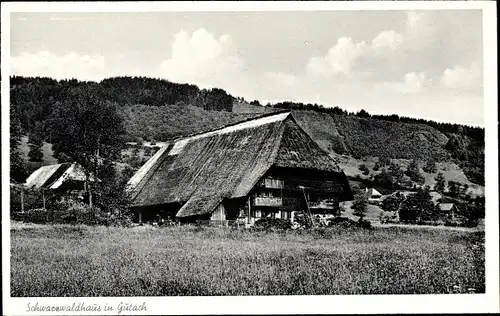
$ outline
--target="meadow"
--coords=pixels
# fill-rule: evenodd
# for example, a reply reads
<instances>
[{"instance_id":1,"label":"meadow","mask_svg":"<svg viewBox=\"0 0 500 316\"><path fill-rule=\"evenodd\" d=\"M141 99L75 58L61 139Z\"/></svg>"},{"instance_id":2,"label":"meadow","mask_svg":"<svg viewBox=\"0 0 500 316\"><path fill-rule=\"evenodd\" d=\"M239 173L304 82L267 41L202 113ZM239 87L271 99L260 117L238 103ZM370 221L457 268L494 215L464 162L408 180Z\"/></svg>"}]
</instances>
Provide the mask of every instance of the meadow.
<instances>
[{"instance_id":1,"label":"meadow","mask_svg":"<svg viewBox=\"0 0 500 316\"><path fill-rule=\"evenodd\" d=\"M452 286L459 286L462 292L471 287L478 293L485 292L484 251L484 232L400 228L402 227L375 228L368 230L356 228L330 228L307 231L268 232L209 227L192 227L188 226L160 228L140 227L130 228L23 224L12 222L11 227L11 296L20 297L53 296L176 296L209 295L301 295L450 293Z\"/></svg>"}]
</instances>

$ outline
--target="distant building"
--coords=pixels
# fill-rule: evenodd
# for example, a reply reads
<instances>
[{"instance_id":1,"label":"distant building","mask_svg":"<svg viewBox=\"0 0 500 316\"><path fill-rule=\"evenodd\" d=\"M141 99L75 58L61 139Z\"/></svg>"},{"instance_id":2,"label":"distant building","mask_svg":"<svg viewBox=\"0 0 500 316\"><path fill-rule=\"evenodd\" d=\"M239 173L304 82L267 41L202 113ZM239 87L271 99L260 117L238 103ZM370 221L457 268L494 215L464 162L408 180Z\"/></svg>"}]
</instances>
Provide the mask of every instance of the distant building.
<instances>
[{"instance_id":1,"label":"distant building","mask_svg":"<svg viewBox=\"0 0 500 316\"><path fill-rule=\"evenodd\" d=\"M31 189L67 190L84 190L85 176L82 167L74 163L63 163L54 165L42 166L35 171L26 179L25 187Z\"/></svg>"},{"instance_id":2,"label":"distant building","mask_svg":"<svg viewBox=\"0 0 500 316\"><path fill-rule=\"evenodd\" d=\"M440 203L438 206L442 214L447 216L454 217L458 213L458 209L456 205L452 203Z\"/></svg>"},{"instance_id":3,"label":"distant building","mask_svg":"<svg viewBox=\"0 0 500 316\"><path fill-rule=\"evenodd\" d=\"M365 193L369 201L380 201L382 194L379 192L374 188L365 188Z\"/></svg>"},{"instance_id":4,"label":"distant building","mask_svg":"<svg viewBox=\"0 0 500 316\"><path fill-rule=\"evenodd\" d=\"M43 203L43 207L45 210L46 193L50 192L55 193L59 193L57 198L61 201L85 201L87 197L85 193L85 187L86 177L82 167L75 163L63 163L61 164L49 165L40 167L31 174L23 185L18 186L21 194L21 209L24 210L23 193L25 191L37 191L42 193Z\"/></svg>"},{"instance_id":5,"label":"distant building","mask_svg":"<svg viewBox=\"0 0 500 316\"><path fill-rule=\"evenodd\" d=\"M295 121L292 113L281 112L231 125L215 130L178 139L164 146L140 168L128 183L128 189L131 195L133 208L136 212L138 221L147 221L159 214L164 218L177 218L183 221L209 220L216 221L238 220L247 224L253 224L257 219L265 217L291 219L294 211L306 210L307 206L306 201L313 205L324 204L333 209L332 200L338 206L338 202L353 199L351 189L344 173L333 159L312 140Z\"/></svg>"}]
</instances>

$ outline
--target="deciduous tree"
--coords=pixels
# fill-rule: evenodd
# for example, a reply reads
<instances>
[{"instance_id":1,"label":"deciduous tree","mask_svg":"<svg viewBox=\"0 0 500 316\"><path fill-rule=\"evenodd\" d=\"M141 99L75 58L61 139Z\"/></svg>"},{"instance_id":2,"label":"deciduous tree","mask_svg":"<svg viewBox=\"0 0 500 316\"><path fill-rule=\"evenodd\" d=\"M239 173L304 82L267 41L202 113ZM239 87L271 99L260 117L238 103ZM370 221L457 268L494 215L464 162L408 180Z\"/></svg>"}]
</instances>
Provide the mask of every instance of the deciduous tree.
<instances>
[{"instance_id":1,"label":"deciduous tree","mask_svg":"<svg viewBox=\"0 0 500 316\"><path fill-rule=\"evenodd\" d=\"M434 190L440 193L442 193L445 191L446 187L446 182L443 174L440 171L435 178L436 182L436 183L434 187Z\"/></svg>"},{"instance_id":2,"label":"deciduous tree","mask_svg":"<svg viewBox=\"0 0 500 316\"><path fill-rule=\"evenodd\" d=\"M366 209L368 205L366 196L363 194L357 197L352 206L353 210L353 215L360 217L360 219L363 219L364 218L366 213Z\"/></svg>"},{"instance_id":3,"label":"deciduous tree","mask_svg":"<svg viewBox=\"0 0 500 316\"><path fill-rule=\"evenodd\" d=\"M108 101L103 101L98 86L87 85L72 90L65 103L56 103L51 117L48 123L53 145L53 149L58 155L64 154L83 167L86 175L86 185L90 198L90 205L92 205L92 189L91 178L98 179L98 167L107 160L114 160L118 157L123 144L123 138L124 130L121 117L117 113L116 105Z\"/></svg>"},{"instance_id":4,"label":"deciduous tree","mask_svg":"<svg viewBox=\"0 0 500 316\"><path fill-rule=\"evenodd\" d=\"M408 222L413 222L430 221L437 220L439 216L439 210L437 206L433 203L432 198L429 192L429 187L424 188L419 190L415 193L408 196L401 205L400 212L399 210L400 220Z\"/></svg>"},{"instance_id":5,"label":"deciduous tree","mask_svg":"<svg viewBox=\"0 0 500 316\"><path fill-rule=\"evenodd\" d=\"M21 183L25 181L27 174L26 167L20 152L19 148L18 148L21 142L22 133L23 134L20 121L16 111L12 104L10 107L10 181L14 183Z\"/></svg>"}]
</instances>

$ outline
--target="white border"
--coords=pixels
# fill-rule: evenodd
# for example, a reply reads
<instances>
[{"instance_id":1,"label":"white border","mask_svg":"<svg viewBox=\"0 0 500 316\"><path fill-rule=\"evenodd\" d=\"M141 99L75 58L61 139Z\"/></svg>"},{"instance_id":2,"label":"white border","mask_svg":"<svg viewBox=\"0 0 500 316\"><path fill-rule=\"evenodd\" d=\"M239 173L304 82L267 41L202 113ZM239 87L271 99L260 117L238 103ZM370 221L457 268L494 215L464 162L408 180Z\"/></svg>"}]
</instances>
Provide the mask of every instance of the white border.
<instances>
[{"instance_id":1,"label":"white border","mask_svg":"<svg viewBox=\"0 0 500 316\"><path fill-rule=\"evenodd\" d=\"M113 3L109 2L87 3L79 2L67 3L43 2L33 3L1 3L2 47L1 53L2 91L2 192L9 192L9 109L10 35L10 12L129 12L174 11L288 11L353 10L476 9L483 9L483 30L484 72L486 147L486 250L486 294L466 295L386 295L292 296L195 297L65 298L10 298L10 227L9 212L2 211L2 288L4 315L36 315L26 311L27 303L36 301L40 304L62 305L75 302L83 302L88 305L105 304L115 305L121 302L146 303L149 309L144 312L122 312L122 314L280 314L349 313L473 313L500 312L499 293L499 278L498 185L497 58L496 15L496 3L488 1L395 1L352 1L346 2L172 2L165 3L149 2L136 3L130 2ZM10 201L8 194L2 194L2 210L9 209ZM84 313L66 313L59 314L75 315ZM107 314L102 311L94 314Z\"/></svg>"}]
</instances>

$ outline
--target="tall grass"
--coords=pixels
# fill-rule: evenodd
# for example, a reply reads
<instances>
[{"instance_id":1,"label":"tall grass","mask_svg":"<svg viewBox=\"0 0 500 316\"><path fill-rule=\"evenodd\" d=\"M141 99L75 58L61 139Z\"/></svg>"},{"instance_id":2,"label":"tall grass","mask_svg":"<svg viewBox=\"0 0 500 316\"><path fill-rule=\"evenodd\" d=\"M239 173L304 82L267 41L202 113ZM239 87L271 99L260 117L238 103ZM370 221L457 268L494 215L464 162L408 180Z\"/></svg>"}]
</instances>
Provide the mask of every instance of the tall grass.
<instances>
[{"instance_id":1,"label":"tall grass","mask_svg":"<svg viewBox=\"0 0 500 316\"><path fill-rule=\"evenodd\" d=\"M11 228L11 296L144 296L205 295L281 295L370 294L448 293L451 286L458 285L464 288L474 287L477 292L484 292L484 233L480 233L384 228L369 230L339 228L292 232L256 232L216 228L176 227L158 229L136 228L114 228L58 225L53 226L30 225Z\"/></svg>"}]
</instances>

